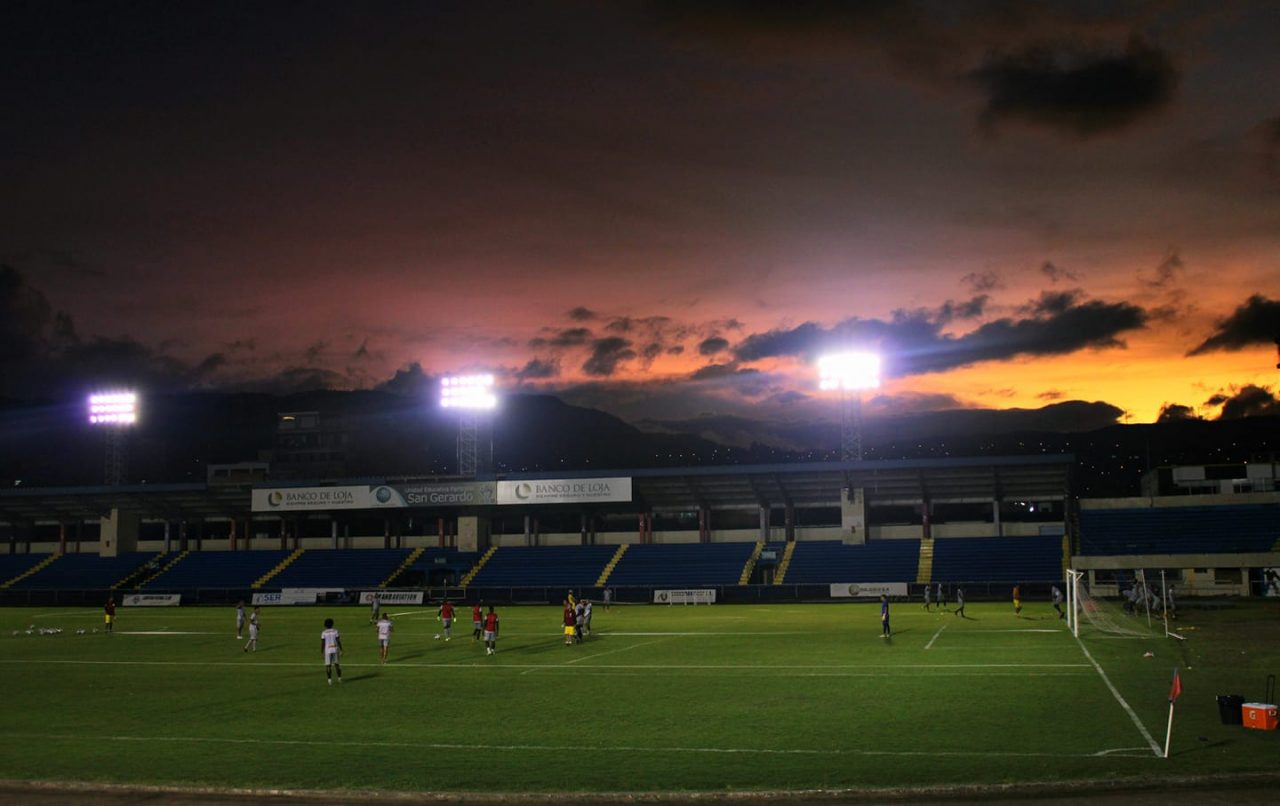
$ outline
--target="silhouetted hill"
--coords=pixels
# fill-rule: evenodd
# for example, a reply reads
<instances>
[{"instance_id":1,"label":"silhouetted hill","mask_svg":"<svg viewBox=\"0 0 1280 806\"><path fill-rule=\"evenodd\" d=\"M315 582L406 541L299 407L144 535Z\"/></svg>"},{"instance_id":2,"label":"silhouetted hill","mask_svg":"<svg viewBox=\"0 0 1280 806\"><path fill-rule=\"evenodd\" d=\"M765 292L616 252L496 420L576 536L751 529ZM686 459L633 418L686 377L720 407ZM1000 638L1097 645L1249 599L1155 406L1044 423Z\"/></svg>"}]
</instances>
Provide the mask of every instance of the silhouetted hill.
<instances>
[{"instance_id":1,"label":"silhouetted hill","mask_svg":"<svg viewBox=\"0 0 1280 806\"><path fill-rule=\"evenodd\" d=\"M456 419L430 402L381 391L341 392L322 391L291 395L192 393L147 398L141 423L130 437L129 480L154 483L204 480L207 464L271 459L278 412L316 411L340 424L345 476L447 475L456 471ZM1173 464L1238 462L1273 458L1280 454L1280 417L1216 421L1185 420L1153 425L1115 425L1078 430L1092 422L1114 422L1115 411L1106 404L1069 402L1034 410L937 412L869 421L863 441L867 459L923 458L1070 453L1077 456L1076 489L1084 496L1137 494L1140 475L1149 467ZM711 417L681 422L647 423L644 431L604 412L571 406L546 394L509 396L493 419L492 441L497 472L600 469L831 460L839 457L839 431L832 424L764 423L743 418ZM0 485L57 486L101 483L103 476L103 434L86 424L82 405L0 402ZM488 446L490 434L482 427L481 445Z\"/></svg>"}]
</instances>

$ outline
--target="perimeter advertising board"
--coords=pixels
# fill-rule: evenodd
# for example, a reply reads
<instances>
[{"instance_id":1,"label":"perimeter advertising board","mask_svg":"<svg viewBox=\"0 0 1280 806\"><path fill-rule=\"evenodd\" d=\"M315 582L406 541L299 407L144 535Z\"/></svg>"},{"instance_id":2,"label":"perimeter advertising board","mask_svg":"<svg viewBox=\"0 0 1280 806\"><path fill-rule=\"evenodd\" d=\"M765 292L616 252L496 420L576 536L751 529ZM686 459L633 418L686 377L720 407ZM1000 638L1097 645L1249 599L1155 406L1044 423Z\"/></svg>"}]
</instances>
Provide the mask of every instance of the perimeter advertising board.
<instances>
[{"instance_id":1,"label":"perimeter advertising board","mask_svg":"<svg viewBox=\"0 0 1280 806\"><path fill-rule=\"evenodd\" d=\"M654 604L713 604L716 599L716 589L668 589L668 590L654 590Z\"/></svg>"},{"instance_id":2,"label":"perimeter advertising board","mask_svg":"<svg viewBox=\"0 0 1280 806\"><path fill-rule=\"evenodd\" d=\"M908 593L908 583L832 583L830 587L830 597L835 598L878 598L883 595L893 597L906 597Z\"/></svg>"},{"instance_id":3,"label":"perimeter advertising board","mask_svg":"<svg viewBox=\"0 0 1280 806\"><path fill-rule=\"evenodd\" d=\"M136 594L124 596L121 600L121 605L127 607L180 606L181 594Z\"/></svg>"},{"instance_id":4,"label":"perimeter advertising board","mask_svg":"<svg viewBox=\"0 0 1280 806\"><path fill-rule=\"evenodd\" d=\"M373 596L377 594L382 605L422 605L424 601L424 591L362 591L359 598L359 604L364 605L371 604Z\"/></svg>"},{"instance_id":5,"label":"perimeter advertising board","mask_svg":"<svg viewBox=\"0 0 1280 806\"><path fill-rule=\"evenodd\" d=\"M503 505L602 503L607 502L628 502L632 500L632 480L628 477L577 479L553 479L518 481L497 481L497 504Z\"/></svg>"},{"instance_id":6,"label":"perimeter advertising board","mask_svg":"<svg viewBox=\"0 0 1280 806\"><path fill-rule=\"evenodd\" d=\"M496 498L495 482L461 482L452 484L355 485L315 487L286 487L253 489L252 494L252 512L283 512L397 508L424 506L470 506L495 504Z\"/></svg>"}]
</instances>

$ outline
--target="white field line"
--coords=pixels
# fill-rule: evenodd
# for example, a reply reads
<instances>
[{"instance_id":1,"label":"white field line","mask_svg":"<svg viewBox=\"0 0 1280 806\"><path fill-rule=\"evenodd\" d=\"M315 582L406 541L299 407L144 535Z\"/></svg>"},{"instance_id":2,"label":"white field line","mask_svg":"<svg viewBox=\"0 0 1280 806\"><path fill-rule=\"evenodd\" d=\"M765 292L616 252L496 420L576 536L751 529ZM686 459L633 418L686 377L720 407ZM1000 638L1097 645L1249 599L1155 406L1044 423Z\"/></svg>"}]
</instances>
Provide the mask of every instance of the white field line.
<instances>
[{"instance_id":1,"label":"white field line","mask_svg":"<svg viewBox=\"0 0 1280 806\"><path fill-rule=\"evenodd\" d=\"M927 650L931 649L933 645L937 639L946 628L949 625L943 624L935 633L930 640L923 649Z\"/></svg>"},{"instance_id":2,"label":"white field line","mask_svg":"<svg viewBox=\"0 0 1280 806\"><path fill-rule=\"evenodd\" d=\"M788 635L829 635L830 631L765 631L755 632L733 631L690 631L678 632L670 631L648 632L635 632L603 631L596 634L603 636L617 636L640 637L654 636L675 637L733 636L765 636Z\"/></svg>"},{"instance_id":3,"label":"white field line","mask_svg":"<svg viewBox=\"0 0 1280 806\"><path fill-rule=\"evenodd\" d=\"M568 665L599 657L610 655L661 642L662 639L652 641L644 642L590 655L581 656L565 662L563 665Z\"/></svg>"},{"instance_id":4,"label":"white field line","mask_svg":"<svg viewBox=\"0 0 1280 806\"><path fill-rule=\"evenodd\" d=\"M146 636L175 635L222 635L227 634L221 632L193 631L152 630L150 630L152 631L115 631L114 634L121 635L142 635Z\"/></svg>"},{"instance_id":5,"label":"white field line","mask_svg":"<svg viewBox=\"0 0 1280 806\"><path fill-rule=\"evenodd\" d=\"M1073 636L1085 656L1093 666L1117 701L1128 715L1141 734L1146 740L1155 757L1162 757L1162 747L1158 745L1139 718L1112 683L1106 673L1089 652L1086 646L1077 636Z\"/></svg>"},{"instance_id":6,"label":"white field line","mask_svg":"<svg viewBox=\"0 0 1280 806\"><path fill-rule=\"evenodd\" d=\"M342 747L362 748L379 747L429 750L512 751L560 753L581 750L581 745L488 744L336 740L323 740L157 736L2 733L0 737L30 741L87 741L99 744L106 742L138 742L240 745L259 746ZM1123 748L1104 750L1091 753L1067 753L1059 751L909 751L871 750L856 748L769 748L678 746L654 747L627 745L591 745L594 752L677 754L703 753L712 754L835 756L993 757L1114 758ZM1139 758L1149 758L1144 754Z\"/></svg>"},{"instance_id":7,"label":"white field line","mask_svg":"<svg viewBox=\"0 0 1280 806\"><path fill-rule=\"evenodd\" d=\"M815 670L820 671L885 669L898 672L917 669L970 670L1005 669L1070 669L1089 668L1089 663L965 663L940 664L812 664L798 665L714 664L600 664L585 668L666 671L697 670L723 670L776 671ZM192 666L269 667L316 667L321 661L209 661L92 660L80 659L12 659L0 658L0 665L59 665L188 667ZM440 663L392 662L394 666L420 668L451 668L544 669L561 667L565 664L528 664L504 663L500 665L478 659L467 662ZM378 667L382 664L344 661L344 665Z\"/></svg>"}]
</instances>

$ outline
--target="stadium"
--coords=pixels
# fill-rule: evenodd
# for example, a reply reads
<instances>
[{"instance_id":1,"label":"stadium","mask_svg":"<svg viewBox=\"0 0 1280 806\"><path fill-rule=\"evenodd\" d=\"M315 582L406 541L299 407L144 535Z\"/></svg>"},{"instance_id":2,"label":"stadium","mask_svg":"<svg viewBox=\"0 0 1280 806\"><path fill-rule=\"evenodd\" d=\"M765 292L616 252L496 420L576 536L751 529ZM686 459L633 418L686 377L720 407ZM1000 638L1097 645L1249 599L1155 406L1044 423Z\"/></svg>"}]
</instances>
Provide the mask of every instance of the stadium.
<instances>
[{"instance_id":1,"label":"stadium","mask_svg":"<svg viewBox=\"0 0 1280 806\"><path fill-rule=\"evenodd\" d=\"M357 799L381 792L634 794L755 793L761 797L978 796L1178 787L1225 789L1245 798L1274 765L1276 733L1244 728L1217 702L1220 694L1257 702L1277 659L1274 569L1280 566L1280 498L1272 465L1172 468L1152 472L1142 498L1079 500L1072 495L1073 457L1041 456L603 471L475 477L254 482L254 468L212 468L208 483L0 491L1 567L7 677L40 707L11 712L5 719L6 779L158 787L160 792L319 791ZM314 644L325 618L335 621L344 641L337 686L324 687ZM493 607L502 620L495 653L465 633L470 606ZM593 602L588 634L566 646L557 625L567 598ZM395 625L387 663L379 661L370 610L374 597ZM232 616L237 603L256 611L251 652ZM442 629L443 602L458 606L457 627ZM120 605L109 634L101 614L108 598ZM1138 608L1122 607L1121 594L1143 591Z\"/></svg>"}]
</instances>

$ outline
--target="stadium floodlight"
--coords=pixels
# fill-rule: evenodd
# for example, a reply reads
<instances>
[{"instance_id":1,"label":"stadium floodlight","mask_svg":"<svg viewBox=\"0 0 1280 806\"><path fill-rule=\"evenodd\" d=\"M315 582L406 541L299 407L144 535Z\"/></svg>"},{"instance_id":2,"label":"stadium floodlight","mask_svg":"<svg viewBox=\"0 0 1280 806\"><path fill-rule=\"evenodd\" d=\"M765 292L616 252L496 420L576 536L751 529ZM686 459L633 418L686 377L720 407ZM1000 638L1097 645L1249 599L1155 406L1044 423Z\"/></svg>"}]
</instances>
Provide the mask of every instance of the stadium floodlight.
<instances>
[{"instance_id":1,"label":"stadium floodlight","mask_svg":"<svg viewBox=\"0 0 1280 806\"><path fill-rule=\"evenodd\" d=\"M496 408L498 400L494 391L495 379L492 373L460 376L448 376L442 379L440 400L442 408L451 408L482 411Z\"/></svg>"},{"instance_id":2,"label":"stadium floodlight","mask_svg":"<svg viewBox=\"0 0 1280 806\"><path fill-rule=\"evenodd\" d=\"M846 461L862 459L862 390L880 387L880 356L874 353L862 351L851 351L823 356L817 362L819 373L819 388L824 391L839 391L841 400L842 439L841 458Z\"/></svg>"},{"instance_id":3,"label":"stadium floodlight","mask_svg":"<svg viewBox=\"0 0 1280 806\"><path fill-rule=\"evenodd\" d=\"M479 468L478 461L479 423L480 415L498 408L498 399L495 392L496 378L491 374L474 374L470 375L448 376L442 378L440 404L442 408L459 410L457 446L458 470L460 476L475 476ZM489 462L492 466L492 439L490 439Z\"/></svg>"},{"instance_id":4,"label":"stadium floodlight","mask_svg":"<svg viewBox=\"0 0 1280 806\"><path fill-rule=\"evenodd\" d=\"M124 390L91 394L88 399L88 418L91 425L101 427L105 434L104 480L109 485L120 485L126 477L128 458L125 432L139 421L139 397L137 392Z\"/></svg>"},{"instance_id":5,"label":"stadium floodlight","mask_svg":"<svg viewBox=\"0 0 1280 806\"><path fill-rule=\"evenodd\" d=\"M103 425L123 426L136 424L138 417L138 395L131 391L102 393L90 395L88 402L90 424Z\"/></svg>"},{"instance_id":6,"label":"stadium floodlight","mask_svg":"<svg viewBox=\"0 0 1280 806\"><path fill-rule=\"evenodd\" d=\"M867 352L845 352L826 356L818 359L819 379L819 388L824 391L838 390L849 391L878 388L880 384L880 372L881 360L878 354Z\"/></svg>"}]
</instances>

